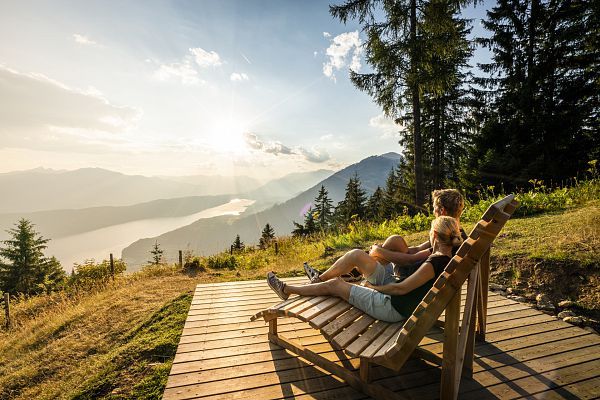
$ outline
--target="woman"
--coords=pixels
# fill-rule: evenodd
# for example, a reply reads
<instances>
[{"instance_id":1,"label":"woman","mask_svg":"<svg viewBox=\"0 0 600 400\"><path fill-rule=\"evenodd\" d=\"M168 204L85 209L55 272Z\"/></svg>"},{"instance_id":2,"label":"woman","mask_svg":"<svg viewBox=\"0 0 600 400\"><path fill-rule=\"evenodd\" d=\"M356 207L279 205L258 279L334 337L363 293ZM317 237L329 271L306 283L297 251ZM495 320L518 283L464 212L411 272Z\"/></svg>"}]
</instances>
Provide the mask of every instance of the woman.
<instances>
[{"instance_id":1,"label":"woman","mask_svg":"<svg viewBox=\"0 0 600 400\"><path fill-rule=\"evenodd\" d=\"M431 228L429 235L432 246L432 253L419 268L417 271L401 282L396 282L392 268L383 265L361 250L352 250L337 260L329 270L319 276L320 282L303 285L288 285L278 279L273 272L267 273L267 280L270 287L284 300L291 294L311 296L327 295L339 297L377 319L390 322L397 322L410 316L452 257L452 248L463 243L457 220L448 216L441 216L432 221ZM364 286L354 285L343 281L339 276L348 272L356 266L366 278ZM363 258L368 256L369 260Z\"/></svg>"}]
</instances>

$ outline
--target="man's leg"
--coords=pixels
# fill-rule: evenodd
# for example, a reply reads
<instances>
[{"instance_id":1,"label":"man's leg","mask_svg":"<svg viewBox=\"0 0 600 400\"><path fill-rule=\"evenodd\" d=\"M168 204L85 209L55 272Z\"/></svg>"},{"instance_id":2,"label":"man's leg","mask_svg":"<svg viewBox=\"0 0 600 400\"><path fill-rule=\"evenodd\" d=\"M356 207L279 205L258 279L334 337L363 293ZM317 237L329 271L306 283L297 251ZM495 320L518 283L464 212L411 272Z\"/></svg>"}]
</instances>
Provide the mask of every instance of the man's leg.
<instances>
[{"instance_id":1,"label":"man's leg","mask_svg":"<svg viewBox=\"0 0 600 400\"><path fill-rule=\"evenodd\" d=\"M370 276L375 270L377 266L377 261L372 257L362 250L358 249L354 249L349 251L337 260L326 272L322 273L319 277L321 281L326 281L350 272L354 267L358 268L359 272L366 277Z\"/></svg>"},{"instance_id":2,"label":"man's leg","mask_svg":"<svg viewBox=\"0 0 600 400\"><path fill-rule=\"evenodd\" d=\"M397 252L408 253L408 246L405 240L402 236L398 235L393 235L388 237L385 241L382 246L383 248L388 250Z\"/></svg>"},{"instance_id":3,"label":"man's leg","mask_svg":"<svg viewBox=\"0 0 600 400\"><path fill-rule=\"evenodd\" d=\"M347 301L349 300L351 285L339 278L337 279L332 279L325 282L306 285L292 285L286 284L283 290L287 294L296 294L306 296L326 296L326 295L339 297Z\"/></svg>"}]
</instances>

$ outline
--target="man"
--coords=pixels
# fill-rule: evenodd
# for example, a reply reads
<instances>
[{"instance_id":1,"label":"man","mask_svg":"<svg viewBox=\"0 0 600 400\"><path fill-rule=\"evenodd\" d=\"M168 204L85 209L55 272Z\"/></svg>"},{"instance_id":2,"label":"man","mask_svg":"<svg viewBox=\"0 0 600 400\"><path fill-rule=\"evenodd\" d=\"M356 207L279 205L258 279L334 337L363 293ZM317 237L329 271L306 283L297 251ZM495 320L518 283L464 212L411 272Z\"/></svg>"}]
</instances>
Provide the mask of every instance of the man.
<instances>
[{"instance_id":1,"label":"man","mask_svg":"<svg viewBox=\"0 0 600 400\"><path fill-rule=\"evenodd\" d=\"M406 277L416 271L420 266L431 254L431 244L429 240L417 246L409 247L403 237L399 235L392 235L386 239L383 245L374 244L370 249L369 254L357 249L350 251L343 256L330 268L322 274L305 263L304 268L307 275L312 283L325 281L349 272L349 266L354 265L362 275L364 269L372 264L374 259L385 268L393 269L394 274ZM460 216L464 208L464 198L457 189L444 189L432 191L433 210L434 216L449 216L455 218L460 226ZM464 241L467 237L464 230L460 227L461 235Z\"/></svg>"}]
</instances>

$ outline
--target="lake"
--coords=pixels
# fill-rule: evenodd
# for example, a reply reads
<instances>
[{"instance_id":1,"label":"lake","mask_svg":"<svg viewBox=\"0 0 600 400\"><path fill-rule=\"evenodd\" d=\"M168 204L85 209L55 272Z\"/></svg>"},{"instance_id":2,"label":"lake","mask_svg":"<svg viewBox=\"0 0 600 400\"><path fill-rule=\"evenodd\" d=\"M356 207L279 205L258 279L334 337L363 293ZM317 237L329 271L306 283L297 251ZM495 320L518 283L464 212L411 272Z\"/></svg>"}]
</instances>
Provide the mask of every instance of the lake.
<instances>
[{"instance_id":1,"label":"lake","mask_svg":"<svg viewBox=\"0 0 600 400\"><path fill-rule=\"evenodd\" d=\"M192 223L198 220L226 215L238 215L245 211L247 207L253 204L255 200L243 199L234 199L227 203L193 214L181 217L160 218L139 220L107 227L74 235L51 240L48 244L48 248L43 252L48 256L54 255L61 263L66 272L71 272L74 263L81 263L87 259L94 259L98 261L109 258L109 254L113 252L114 258L120 258L123 249L137 240L143 238L154 237Z\"/></svg>"}]
</instances>

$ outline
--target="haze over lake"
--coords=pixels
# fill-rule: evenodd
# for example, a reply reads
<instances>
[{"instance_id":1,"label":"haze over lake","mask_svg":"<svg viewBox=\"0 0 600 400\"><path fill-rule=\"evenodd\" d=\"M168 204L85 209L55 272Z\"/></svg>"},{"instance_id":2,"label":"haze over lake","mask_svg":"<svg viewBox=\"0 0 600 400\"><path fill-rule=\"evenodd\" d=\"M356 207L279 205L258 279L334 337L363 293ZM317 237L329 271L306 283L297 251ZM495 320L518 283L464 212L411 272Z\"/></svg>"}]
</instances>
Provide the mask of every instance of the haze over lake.
<instances>
[{"instance_id":1,"label":"haze over lake","mask_svg":"<svg viewBox=\"0 0 600 400\"><path fill-rule=\"evenodd\" d=\"M238 215L246 210L246 208L253 204L255 200L243 199L234 199L230 202L189 215L180 217L145 219L107 227L79 234L51 240L44 254L56 256L65 270L69 273L74 263L81 263L87 259L94 259L98 261L109 258L109 254L113 253L116 258L120 258L123 249L140 238L157 236L161 234L190 224L197 220L227 215ZM138 266L128 265L128 270Z\"/></svg>"}]
</instances>

